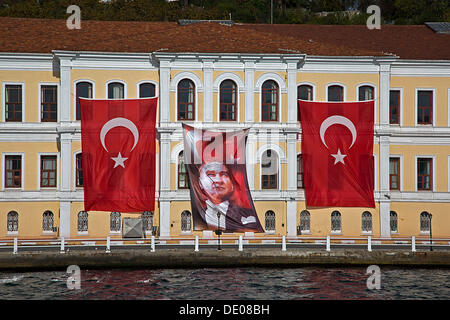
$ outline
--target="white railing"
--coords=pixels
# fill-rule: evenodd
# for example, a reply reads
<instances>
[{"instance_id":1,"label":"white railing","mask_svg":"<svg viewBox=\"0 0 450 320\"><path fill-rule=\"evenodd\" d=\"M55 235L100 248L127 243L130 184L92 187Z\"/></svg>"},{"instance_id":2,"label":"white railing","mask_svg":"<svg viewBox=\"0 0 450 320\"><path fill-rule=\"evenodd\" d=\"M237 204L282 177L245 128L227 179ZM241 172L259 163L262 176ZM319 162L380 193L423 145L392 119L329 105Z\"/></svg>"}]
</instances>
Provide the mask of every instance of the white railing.
<instances>
[{"instance_id":1,"label":"white railing","mask_svg":"<svg viewBox=\"0 0 450 320\"><path fill-rule=\"evenodd\" d=\"M281 251L287 251L288 247L299 247L311 245L322 247L328 252L337 247L354 246L364 248L370 252L378 246L393 246L409 248L412 252L416 251L418 246L425 247L434 248L450 247L450 238L434 238L430 242L430 238L424 237L417 238L413 236L409 238L372 238L372 236L351 238L335 237L328 235L325 237L302 237L286 238L286 236L262 237L244 237L240 235L237 237L225 237L220 240L220 245L232 247L237 245L238 251L244 251L244 245L263 247L266 246L280 246ZM54 248L58 248L61 253L67 252L67 249L79 247L105 247L105 253L111 253L111 246L148 246L151 252L155 252L157 243L160 249L169 248L173 246L194 247L195 252L200 251L200 246L212 246L219 243L217 238L206 238L199 239L199 237L156 238L154 235L149 238L112 238L108 236L107 238L85 238L66 239L63 237L60 239L21 239L17 238L4 240L0 240L0 250L10 249L12 247L13 254L17 254L20 248L45 248L49 249Z\"/></svg>"}]
</instances>

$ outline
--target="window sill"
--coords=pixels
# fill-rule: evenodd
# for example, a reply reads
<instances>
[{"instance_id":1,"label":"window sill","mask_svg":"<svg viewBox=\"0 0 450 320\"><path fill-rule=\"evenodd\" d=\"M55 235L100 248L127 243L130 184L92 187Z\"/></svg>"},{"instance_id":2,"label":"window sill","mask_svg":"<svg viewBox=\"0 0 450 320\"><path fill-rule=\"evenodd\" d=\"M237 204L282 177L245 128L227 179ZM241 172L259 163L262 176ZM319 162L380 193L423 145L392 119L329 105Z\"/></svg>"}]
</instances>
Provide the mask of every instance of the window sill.
<instances>
[{"instance_id":1,"label":"window sill","mask_svg":"<svg viewBox=\"0 0 450 320\"><path fill-rule=\"evenodd\" d=\"M428 231L422 231L421 230L420 235L424 235L429 236L430 234L430 232Z\"/></svg>"},{"instance_id":2,"label":"window sill","mask_svg":"<svg viewBox=\"0 0 450 320\"><path fill-rule=\"evenodd\" d=\"M190 231L181 231L181 235L192 235L192 232Z\"/></svg>"},{"instance_id":3,"label":"window sill","mask_svg":"<svg viewBox=\"0 0 450 320\"><path fill-rule=\"evenodd\" d=\"M121 231L110 231L109 234L110 236L114 236L121 235Z\"/></svg>"},{"instance_id":4,"label":"window sill","mask_svg":"<svg viewBox=\"0 0 450 320\"><path fill-rule=\"evenodd\" d=\"M301 231L301 232L296 235L311 235L312 234L311 231Z\"/></svg>"},{"instance_id":5,"label":"window sill","mask_svg":"<svg viewBox=\"0 0 450 320\"><path fill-rule=\"evenodd\" d=\"M79 236L87 236L88 235L88 231L78 231L77 234Z\"/></svg>"},{"instance_id":6,"label":"window sill","mask_svg":"<svg viewBox=\"0 0 450 320\"><path fill-rule=\"evenodd\" d=\"M342 235L342 231L331 231L331 235Z\"/></svg>"},{"instance_id":7,"label":"window sill","mask_svg":"<svg viewBox=\"0 0 450 320\"><path fill-rule=\"evenodd\" d=\"M373 236L373 233L371 232L363 232L362 231L361 236Z\"/></svg>"},{"instance_id":8,"label":"window sill","mask_svg":"<svg viewBox=\"0 0 450 320\"><path fill-rule=\"evenodd\" d=\"M7 234L7 236L17 236L18 235L18 231L8 231Z\"/></svg>"},{"instance_id":9,"label":"window sill","mask_svg":"<svg viewBox=\"0 0 450 320\"><path fill-rule=\"evenodd\" d=\"M274 235L275 234L275 230L273 231L265 231L265 234L268 235Z\"/></svg>"},{"instance_id":10,"label":"window sill","mask_svg":"<svg viewBox=\"0 0 450 320\"><path fill-rule=\"evenodd\" d=\"M53 235L56 233L53 231L42 231L42 235Z\"/></svg>"}]
</instances>

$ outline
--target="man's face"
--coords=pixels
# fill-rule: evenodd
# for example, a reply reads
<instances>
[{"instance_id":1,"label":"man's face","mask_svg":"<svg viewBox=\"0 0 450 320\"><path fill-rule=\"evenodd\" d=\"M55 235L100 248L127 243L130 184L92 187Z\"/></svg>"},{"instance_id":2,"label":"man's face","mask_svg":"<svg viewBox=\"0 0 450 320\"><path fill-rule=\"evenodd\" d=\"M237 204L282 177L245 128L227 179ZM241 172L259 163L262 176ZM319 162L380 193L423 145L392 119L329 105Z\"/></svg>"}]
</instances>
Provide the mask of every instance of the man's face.
<instances>
[{"instance_id":1,"label":"man's face","mask_svg":"<svg viewBox=\"0 0 450 320\"><path fill-rule=\"evenodd\" d=\"M214 204L218 204L224 201L229 199L232 194L234 190L234 186L229 174L228 170L225 165L220 163L214 162L212 163L208 163L204 165L200 168L200 173L199 182L201 187L205 191L209 198Z\"/></svg>"}]
</instances>

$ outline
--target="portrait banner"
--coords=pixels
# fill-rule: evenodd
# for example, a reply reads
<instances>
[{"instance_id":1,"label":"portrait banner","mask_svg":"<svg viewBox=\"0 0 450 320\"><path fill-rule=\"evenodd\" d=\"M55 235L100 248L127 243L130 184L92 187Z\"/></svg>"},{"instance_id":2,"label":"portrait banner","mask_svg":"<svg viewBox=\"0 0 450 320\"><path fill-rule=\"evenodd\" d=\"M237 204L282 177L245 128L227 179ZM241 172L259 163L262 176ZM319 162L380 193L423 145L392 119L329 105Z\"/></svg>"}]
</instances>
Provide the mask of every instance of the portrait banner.
<instances>
[{"instance_id":1,"label":"portrait banner","mask_svg":"<svg viewBox=\"0 0 450 320\"><path fill-rule=\"evenodd\" d=\"M259 220L253 203L248 185L245 160L248 129L229 132L221 132L199 129L183 124L184 140L184 159L189 178L192 213L194 230L220 230L228 232L264 232Z\"/></svg>"},{"instance_id":2,"label":"portrait banner","mask_svg":"<svg viewBox=\"0 0 450 320\"><path fill-rule=\"evenodd\" d=\"M155 206L155 141L156 137L155 130L157 102L157 98L104 100L84 99L80 98L81 114L82 166L85 210L132 212L153 211Z\"/></svg>"}]
</instances>

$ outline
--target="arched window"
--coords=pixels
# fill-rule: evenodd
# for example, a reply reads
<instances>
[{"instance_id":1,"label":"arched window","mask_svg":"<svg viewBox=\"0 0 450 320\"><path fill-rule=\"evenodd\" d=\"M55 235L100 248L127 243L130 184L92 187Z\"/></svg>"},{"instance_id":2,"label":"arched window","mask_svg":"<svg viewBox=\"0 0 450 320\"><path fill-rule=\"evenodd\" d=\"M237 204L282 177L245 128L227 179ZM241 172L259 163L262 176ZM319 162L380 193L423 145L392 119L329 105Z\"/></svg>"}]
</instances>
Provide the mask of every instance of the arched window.
<instances>
[{"instance_id":1,"label":"arched window","mask_svg":"<svg viewBox=\"0 0 450 320\"><path fill-rule=\"evenodd\" d=\"M265 151L262 155L261 159L262 189L278 189L278 158L277 153L270 149Z\"/></svg>"},{"instance_id":2,"label":"arched window","mask_svg":"<svg viewBox=\"0 0 450 320\"><path fill-rule=\"evenodd\" d=\"M300 214L300 235L301 233L302 232L309 232L310 230L310 214L307 210L303 210Z\"/></svg>"},{"instance_id":3,"label":"arched window","mask_svg":"<svg viewBox=\"0 0 450 320\"><path fill-rule=\"evenodd\" d=\"M297 87L297 99L304 100L308 100L312 101L313 99L313 87L310 85L301 85ZM299 121L301 120L300 116L300 112L298 110L297 117L297 121Z\"/></svg>"},{"instance_id":4,"label":"arched window","mask_svg":"<svg viewBox=\"0 0 450 320\"><path fill-rule=\"evenodd\" d=\"M344 91L342 86L338 85L332 85L328 87L328 101L332 102L334 101L338 102L340 101L344 101Z\"/></svg>"},{"instance_id":5,"label":"arched window","mask_svg":"<svg viewBox=\"0 0 450 320\"><path fill-rule=\"evenodd\" d=\"M366 211L365 210L362 214L362 232L372 232L372 215L370 212Z\"/></svg>"},{"instance_id":6,"label":"arched window","mask_svg":"<svg viewBox=\"0 0 450 320\"><path fill-rule=\"evenodd\" d=\"M18 213L15 211L10 211L7 215L7 231L10 232L17 232L18 230Z\"/></svg>"},{"instance_id":7,"label":"arched window","mask_svg":"<svg viewBox=\"0 0 450 320\"><path fill-rule=\"evenodd\" d=\"M431 215L427 212L422 212L420 215L420 231L425 233L429 233L430 232L431 220Z\"/></svg>"},{"instance_id":8,"label":"arched window","mask_svg":"<svg viewBox=\"0 0 450 320\"><path fill-rule=\"evenodd\" d=\"M184 232L190 232L191 230L191 213L188 211L186 210L182 212L181 217L181 231Z\"/></svg>"},{"instance_id":9,"label":"arched window","mask_svg":"<svg viewBox=\"0 0 450 320\"><path fill-rule=\"evenodd\" d=\"M50 211L48 210L43 213L43 223L42 230L45 231L53 231L54 219L54 214Z\"/></svg>"},{"instance_id":10,"label":"arched window","mask_svg":"<svg viewBox=\"0 0 450 320\"><path fill-rule=\"evenodd\" d=\"M374 98L374 87L366 85L359 87L358 92L359 101L373 100Z\"/></svg>"},{"instance_id":11,"label":"arched window","mask_svg":"<svg viewBox=\"0 0 450 320\"><path fill-rule=\"evenodd\" d=\"M80 211L78 214L78 229L77 227L78 232L87 232L88 230L88 213L85 211Z\"/></svg>"},{"instance_id":12,"label":"arched window","mask_svg":"<svg viewBox=\"0 0 450 320\"><path fill-rule=\"evenodd\" d=\"M184 163L184 153L182 150L179 154L178 159L178 189L188 189L189 187L189 179L187 169L185 164Z\"/></svg>"},{"instance_id":13,"label":"arched window","mask_svg":"<svg viewBox=\"0 0 450 320\"><path fill-rule=\"evenodd\" d=\"M262 88L262 115L261 117L262 121L278 121L279 105L278 107L279 95L279 88L276 82L272 80L268 80L263 83Z\"/></svg>"},{"instance_id":14,"label":"arched window","mask_svg":"<svg viewBox=\"0 0 450 320\"><path fill-rule=\"evenodd\" d=\"M272 211L270 210L265 213L265 231L267 232L271 232L275 231L275 213Z\"/></svg>"},{"instance_id":15,"label":"arched window","mask_svg":"<svg viewBox=\"0 0 450 320\"><path fill-rule=\"evenodd\" d=\"M83 179L82 160L82 153L78 153L76 156L76 187L83 187Z\"/></svg>"},{"instance_id":16,"label":"arched window","mask_svg":"<svg viewBox=\"0 0 450 320\"><path fill-rule=\"evenodd\" d=\"M139 86L139 97L142 98L146 98L153 97L155 96L156 88L154 84L146 82L147 83L141 83Z\"/></svg>"},{"instance_id":17,"label":"arched window","mask_svg":"<svg viewBox=\"0 0 450 320\"><path fill-rule=\"evenodd\" d=\"M121 213L119 212L111 212L110 217L110 231L113 232L118 232L120 231L121 219Z\"/></svg>"},{"instance_id":18,"label":"arched window","mask_svg":"<svg viewBox=\"0 0 450 320\"><path fill-rule=\"evenodd\" d=\"M149 232L151 232L153 227L153 212L149 211L145 211L141 216L141 217L143 224L144 231Z\"/></svg>"},{"instance_id":19,"label":"arched window","mask_svg":"<svg viewBox=\"0 0 450 320\"><path fill-rule=\"evenodd\" d=\"M394 211L390 211L390 229L391 233L397 233L398 231L398 217L396 212Z\"/></svg>"},{"instance_id":20,"label":"arched window","mask_svg":"<svg viewBox=\"0 0 450 320\"><path fill-rule=\"evenodd\" d=\"M220 88L220 121L236 121L237 117L236 118L237 108L237 87L234 81L230 80L226 80L221 83Z\"/></svg>"},{"instance_id":21,"label":"arched window","mask_svg":"<svg viewBox=\"0 0 450 320\"><path fill-rule=\"evenodd\" d=\"M80 99L78 98L92 98L93 96L93 87L91 83L87 82L78 82L76 85L76 120L81 120L81 116Z\"/></svg>"},{"instance_id":22,"label":"arched window","mask_svg":"<svg viewBox=\"0 0 450 320\"><path fill-rule=\"evenodd\" d=\"M119 82L113 82L108 84L108 99L124 99L124 84L123 84Z\"/></svg>"},{"instance_id":23,"label":"arched window","mask_svg":"<svg viewBox=\"0 0 450 320\"><path fill-rule=\"evenodd\" d=\"M341 216L340 212L336 211L333 211L331 214L331 231L334 232L341 232L342 230Z\"/></svg>"},{"instance_id":24,"label":"arched window","mask_svg":"<svg viewBox=\"0 0 450 320\"><path fill-rule=\"evenodd\" d=\"M177 114L178 116L178 120L194 120L195 112L195 85L191 80L187 79L182 79L178 84L177 92L179 97L177 98L178 104L178 110Z\"/></svg>"},{"instance_id":25,"label":"arched window","mask_svg":"<svg viewBox=\"0 0 450 320\"><path fill-rule=\"evenodd\" d=\"M297 156L297 188L300 189L304 188L303 172L303 168L302 155L300 154L298 155Z\"/></svg>"}]
</instances>

